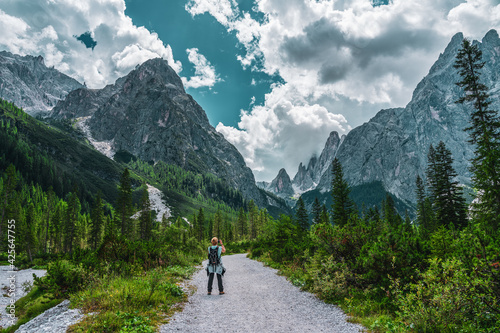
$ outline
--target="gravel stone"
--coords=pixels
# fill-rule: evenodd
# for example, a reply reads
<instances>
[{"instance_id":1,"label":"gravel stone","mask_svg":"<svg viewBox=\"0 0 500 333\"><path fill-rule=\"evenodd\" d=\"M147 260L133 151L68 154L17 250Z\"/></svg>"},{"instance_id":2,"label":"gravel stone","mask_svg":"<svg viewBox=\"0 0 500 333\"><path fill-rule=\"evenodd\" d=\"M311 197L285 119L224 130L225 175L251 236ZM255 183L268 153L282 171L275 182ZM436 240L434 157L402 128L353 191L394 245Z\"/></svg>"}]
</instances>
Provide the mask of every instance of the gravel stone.
<instances>
[{"instance_id":1,"label":"gravel stone","mask_svg":"<svg viewBox=\"0 0 500 333\"><path fill-rule=\"evenodd\" d=\"M217 332L264 332L268 333L319 332L331 332L340 333L361 332L364 327L347 322L347 317L339 307L324 303L311 293L305 292L294 286L282 276L277 275L277 270L265 266L260 262L248 259L245 254L223 256L224 266L228 269L223 279L225 295L219 295L217 288L217 279L214 278L212 295L207 295L207 277L206 272L203 268L192 277L191 283L197 290L191 295L182 312L175 313L168 323L160 328L160 332L206 333Z\"/></svg>"},{"instance_id":2,"label":"gravel stone","mask_svg":"<svg viewBox=\"0 0 500 333\"><path fill-rule=\"evenodd\" d=\"M10 292L9 293L10 285L10 280L7 279L12 275L16 276L15 277L15 281L16 289L14 298L16 301L27 294L23 291L22 284L28 281L33 282L33 274L39 277L44 276L47 272L44 270L36 269L16 270L13 272L10 271L10 266L0 266L0 328L6 328L10 326L11 320L8 316L6 306L10 304L11 298L7 296ZM16 322L17 318L13 321Z\"/></svg>"}]
</instances>

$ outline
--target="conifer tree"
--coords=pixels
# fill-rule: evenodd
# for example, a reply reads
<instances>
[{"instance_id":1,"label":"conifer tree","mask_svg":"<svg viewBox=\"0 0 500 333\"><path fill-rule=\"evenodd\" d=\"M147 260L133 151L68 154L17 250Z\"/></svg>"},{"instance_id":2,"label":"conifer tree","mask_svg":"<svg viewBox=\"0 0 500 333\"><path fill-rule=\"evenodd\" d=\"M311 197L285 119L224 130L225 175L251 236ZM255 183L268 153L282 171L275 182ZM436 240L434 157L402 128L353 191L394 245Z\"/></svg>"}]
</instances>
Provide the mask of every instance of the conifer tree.
<instances>
[{"instance_id":1,"label":"conifer tree","mask_svg":"<svg viewBox=\"0 0 500 333\"><path fill-rule=\"evenodd\" d=\"M5 241L4 230L7 224L7 219L11 219L12 217L7 215L11 215L13 209L16 205L14 203L16 196L15 190L18 184L18 180L16 170L14 165L10 164L6 170L6 178L3 184L3 189L1 193L1 203L0 236L0 242L2 245L0 250L3 250L3 248L7 242Z\"/></svg>"},{"instance_id":2,"label":"conifer tree","mask_svg":"<svg viewBox=\"0 0 500 333\"><path fill-rule=\"evenodd\" d=\"M44 253L47 253L47 247L49 240L49 233L51 218L51 214L53 210L55 199L55 194L51 185L47 193L47 197L46 201L47 211L45 229L44 249Z\"/></svg>"},{"instance_id":3,"label":"conifer tree","mask_svg":"<svg viewBox=\"0 0 500 333\"><path fill-rule=\"evenodd\" d=\"M297 223L301 231L307 231L309 226L309 220L306 208L303 200L301 196L297 203L296 219Z\"/></svg>"},{"instance_id":4,"label":"conifer tree","mask_svg":"<svg viewBox=\"0 0 500 333\"><path fill-rule=\"evenodd\" d=\"M240 237L240 238L244 238L247 233L247 218L245 213L243 207L240 207L239 213L238 216L238 223L237 221L238 226L238 230Z\"/></svg>"},{"instance_id":5,"label":"conifer tree","mask_svg":"<svg viewBox=\"0 0 500 333\"><path fill-rule=\"evenodd\" d=\"M475 213L487 222L496 230L500 223L500 118L497 111L489 109L491 103L487 92L489 88L480 81L481 70L485 64L482 60L482 52L477 45L471 43L468 39L464 39L457 55L454 67L458 69L462 80L456 84L464 89L465 95L455 102L460 103L472 102L474 109L471 115L470 126L464 130L469 132L470 138L469 142L475 146L475 156L472 160L471 170L473 183L480 196L480 202L475 205Z\"/></svg>"},{"instance_id":6,"label":"conifer tree","mask_svg":"<svg viewBox=\"0 0 500 333\"><path fill-rule=\"evenodd\" d=\"M204 213L202 208L200 208L199 211L197 221L198 219L198 240L201 241L204 239L205 227L205 218Z\"/></svg>"},{"instance_id":7,"label":"conifer tree","mask_svg":"<svg viewBox=\"0 0 500 333\"><path fill-rule=\"evenodd\" d=\"M340 163L336 157L332 163L332 188L331 193L333 201L332 208L332 220L334 225L342 226L348 223L350 215L354 212L354 205L353 201L349 197L350 192L350 188L348 184L344 179L342 167Z\"/></svg>"},{"instance_id":8,"label":"conifer tree","mask_svg":"<svg viewBox=\"0 0 500 333\"><path fill-rule=\"evenodd\" d=\"M389 193L386 193L386 197L384 201L383 199L382 206L383 214L385 219L391 226L400 225L403 221L401 217L398 213L396 209L394 201Z\"/></svg>"},{"instance_id":9,"label":"conifer tree","mask_svg":"<svg viewBox=\"0 0 500 333\"><path fill-rule=\"evenodd\" d=\"M455 179L457 175L452 165L453 161L450 151L446 147L442 140L435 149L431 145L429 149L427 175L431 197L436 214L436 221L438 225L447 225L451 223L458 229L465 227L467 223L466 214L466 206L461 187L459 187L458 183Z\"/></svg>"},{"instance_id":10,"label":"conifer tree","mask_svg":"<svg viewBox=\"0 0 500 333\"><path fill-rule=\"evenodd\" d=\"M312 220L313 224L319 224L321 220L321 216L322 208L318 198L316 197L313 204L312 209Z\"/></svg>"},{"instance_id":11,"label":"conifer tree","mask_svg":"<svg viewBox=\"0 0 500 333\"><path fill-rule=\"evenodd\" d=\"M96 196L94 203L94 206L91 213L90 239L91 246L94 251L98 246L101 240L101 232L104 225L104 214L102 200L101 196L101 192L99 191Z\"/></svg>"},{"instance_id":12,"label":"conifer tree","mask_svg":"<svg viewBox=\"0 0 500 333\"><path fill-rule=\"evenodd\" d=\"M65 241L65 251L72 253L74 243L76 226L78 218L78 214L81 208L80 203L76 192L77 190L75 186L73 193L71 191L68 197L68 201L66 210L65 229L65 235L64 239Z\"/></svg>"},{"instance_id":13,"label":"conifer tree","mask_svg":"<svg viewBox=\"0 0 500 333\"><path fill-rule=\"evenodd\" d=\"M257 235L257 228L256 221L258 217L258 209L253 200L250 200L249 204L248 205L248 216L250 231L250 237L251 239L255 239Z\"/></svg>"},{"instance_id":14,"label":"conifer tree","mask_svg":"<svg viewBox=\"0 0 500 333\"><path fill-rule=\"evenodd\" d=\"M22 231L23 242L25 247L26 252L31 263L33 260L33 252L35 248L35 244L36 240L35 235L35 223L36 225L35 216L35 211L33 203L30 203L28 209L27 209L24 223L24 227Z\"/></svg>"},{"instance_id":15,"label":"conifer tree","mask_svg":"<svg viewBox=\"0 0 500 333\"><path fill-rule=\"evenodd\" d=\"M130 231L131 224L132 206L132 191L129 171L126 167L120 179L118 199L117 200L117 213L120 220L121 228L121 235L126 236Z\"/></svg>"},{"instance_id":16,"label":"conifer tree","mask_svg":"<svg viewBox=\"0 0 500 333\"><path fill-rule=\"evenodd\" d=\"M152 232L153 225L152 227L151 208L151 203L149 198L149 194L147 190L148 189L144 189L141 200L141 211L139 219L140 223L140 238L143 240L150 240Z\"/></svg>"},{"instance_id":17,"label":"conifer tree","mask_svg":"<svg viewBox=\"0 0 500 333\"><path fill-rule=\"evenodd\" d=\"M214 218L213 226L212 235L220 239L221 238L222 224L222 218L220 210L216 210L218 211L215 214L213 220Z\"/></svg>"},{"instance_id":18,"label":"conifer tree","mask_svg":"<svg viewBox=\"0 0 500 333\"><path fill-rule=\"evenodd\" d=\"M433 227L432 210L432 205L430 200L425 194L425 187L424 182L421 177L417 174L416 185L417 207L417 224L422 228L427 231L431 232L435 229Z\"/></svg>"},{"instance_id":19,"label":"conifer tree","mask_svg":"<svg viewBox=\"0 0 500 333\"><path fill-rule=\"evenodd\" d=\"M329 214L328 216L328 211L325 204L322 206L320 218L320 223L325 224L329 223L330 219Z\"/></svg>"}]
</instances>

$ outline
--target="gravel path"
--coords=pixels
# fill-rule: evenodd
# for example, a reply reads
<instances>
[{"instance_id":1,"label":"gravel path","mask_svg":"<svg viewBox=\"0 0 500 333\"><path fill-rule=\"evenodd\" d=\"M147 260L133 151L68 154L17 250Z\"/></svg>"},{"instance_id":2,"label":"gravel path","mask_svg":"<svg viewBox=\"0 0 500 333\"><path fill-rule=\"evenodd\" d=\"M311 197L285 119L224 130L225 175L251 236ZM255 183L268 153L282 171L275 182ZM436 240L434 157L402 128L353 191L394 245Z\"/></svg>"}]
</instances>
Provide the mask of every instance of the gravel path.
<instances>
[{"instance_id":1,"label":"gravel path","mask_svg":"<svg viewBox=\"0 0 500 333\"><path fill-rule=\"evenodd\" d=\"M214 288L211 296L207 295L207 277L205 269L195 273L191 282L198 290L191 296L183 311L175 314L168 324L162 326L159 332L207 333L214 332L264 332L268 333L319 332L331 332L340 333L361 332L363 327L346 321L346 315L336 306L322 302L312 294L300 291L283 277L276 274L276 270L265 266L259 262L248 259L244 253L222 257L227 271L223 279L225 295L218 295L217 284L217 278L214 279Z\"/></svg>"},{"instance_id":2,"label":"gravel path","mask_svg":"<svg viewBox=\"0 0 500 333\"><path fill-rule=\"evenodd\" d=\"M16 289L14 299L17 300L27 294L23 290L22 285L24 282L29 281L33 282L33 274L39 277L45 275L46 271L44 270L29 269L10 272L10 266L0 266L0 327L7 328L5 327L11 326L11 318L8 317L6 306L10 304L11 298L7 296L10 292L10 288L11 280L8 279L12 276L15 276L15 283ZM13 321L16 322L17 318Z\"/></svg>"}]
</instances>

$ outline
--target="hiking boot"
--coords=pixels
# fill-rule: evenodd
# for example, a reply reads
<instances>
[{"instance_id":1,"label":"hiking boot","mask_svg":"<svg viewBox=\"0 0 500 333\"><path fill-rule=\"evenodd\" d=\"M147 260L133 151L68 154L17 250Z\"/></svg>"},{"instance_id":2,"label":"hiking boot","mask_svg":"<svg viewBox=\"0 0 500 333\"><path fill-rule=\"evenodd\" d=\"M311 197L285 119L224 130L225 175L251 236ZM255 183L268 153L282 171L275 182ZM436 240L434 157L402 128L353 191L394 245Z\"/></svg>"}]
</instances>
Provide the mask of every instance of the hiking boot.
<instances>
[{"instance_id":1,"label":"hiking boot","mask_svg":"<svg viewBox=\"0 0 500 333\"><path fill-rule=\"evenodd\" d=\"M211 295L211 292L208 292L207 295Z\"/></svg>"},{"instance_id":2,"label":"hiking boot","mask_svg":"<svg viewBox=\"0 0 500 333\"><path fill-rule=\"evenodd\" d=\"M220 294L218 295L221 295L226 294L224 293L226 292L222 291L218 293Z\"/></svg>"}]
</instances>

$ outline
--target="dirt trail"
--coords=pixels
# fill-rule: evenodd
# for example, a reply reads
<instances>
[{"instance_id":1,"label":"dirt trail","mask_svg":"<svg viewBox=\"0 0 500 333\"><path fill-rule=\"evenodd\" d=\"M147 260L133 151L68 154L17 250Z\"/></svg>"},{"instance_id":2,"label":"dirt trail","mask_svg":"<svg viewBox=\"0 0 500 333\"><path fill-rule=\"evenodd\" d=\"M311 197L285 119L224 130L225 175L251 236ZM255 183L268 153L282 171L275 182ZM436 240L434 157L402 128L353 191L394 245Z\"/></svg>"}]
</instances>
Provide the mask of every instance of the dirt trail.
<instances>
[{"instance_id":1,"label":"dirt trail","mask_svg":"<svg viewBox=\"0 0 500 333\"><path fill-rule=\"evenodd\" d=\"M276 274L276 270L266 267L262 263L246 258L245 254L223 256L223 261L227 271L223 279L225 295L218 295L217 282L215 278L212 295L207 295L207 283L208 279L204 270L196 272L191 282L198 289L190 298L183 311L175 314L168 324L162 326L159 332L193 332L267 332L285 333L302 332L361 332L364 327L346 322L346 315L337 307L323 302L313 295L294 286L283 277Z\"/></svg>"}]
</instances>

